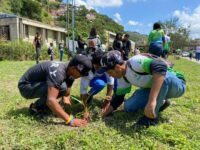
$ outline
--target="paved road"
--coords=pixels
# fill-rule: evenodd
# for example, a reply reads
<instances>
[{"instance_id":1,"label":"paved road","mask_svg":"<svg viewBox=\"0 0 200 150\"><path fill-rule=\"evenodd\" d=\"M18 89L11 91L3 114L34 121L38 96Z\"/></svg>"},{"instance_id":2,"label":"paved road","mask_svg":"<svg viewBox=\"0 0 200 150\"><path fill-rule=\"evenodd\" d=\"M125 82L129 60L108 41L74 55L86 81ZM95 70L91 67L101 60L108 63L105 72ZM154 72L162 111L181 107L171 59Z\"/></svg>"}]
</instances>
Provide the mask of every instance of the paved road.
<instances>
[{"instance_id":1,"label":"paved road","mask_svg":"<svg viewBox=\"0 0 200 150\"><path fill-rule=\"evenodd\" d=\"M196 59L192 58L193 59L189 59L188 57L181 57L190 61L196 62L196 63L200 64L200 61L196 61Z\"/></svg>"}]
</instances>

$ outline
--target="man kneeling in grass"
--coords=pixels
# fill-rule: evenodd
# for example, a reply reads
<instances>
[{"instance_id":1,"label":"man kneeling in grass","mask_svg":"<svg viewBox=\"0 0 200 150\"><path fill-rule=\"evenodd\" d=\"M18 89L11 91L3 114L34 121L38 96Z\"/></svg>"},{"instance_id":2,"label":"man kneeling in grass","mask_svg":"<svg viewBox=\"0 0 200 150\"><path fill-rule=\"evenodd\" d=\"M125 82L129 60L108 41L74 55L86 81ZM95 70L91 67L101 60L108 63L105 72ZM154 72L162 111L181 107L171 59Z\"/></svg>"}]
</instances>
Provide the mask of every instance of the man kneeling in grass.
<instances>
[{"instance_id":1,"label":"man kneeling in grass","mask_svg":"<svg viewBox=\"0 0 200 150\"><path fill-rule=\"evenodd\" d=\"M70 103L70 90L74 80L82 76L87 76L89 71L92 67L92 63L86 56L82 55L77 55L70 60L69 64L60 62L50 61L44 62L33 66L23 75L19 81L18 86L20 92L23 97L29 99L39 98L35 103L30 104L30 111L32 114L36 114L44 112L49 107L57 116L61 118L65 121L67 125L74 126L83 126L87 124L87 121L82 119L77 119L70 115L65 112L62 108L57 99L62 96L64 104Z\"/></svg>"},{"instance_id":2,"label":"man kneeling in grass","mask_svg":"<svg viewBox=\"0 0 200 150\"><path fill-rule=\"evenodd\" d=\"M89 70L89 75L84 77L81 77L80 90L81 98L84 104L84 112L85 110L84 117L85 119L89 120L91 119L90 116L88 108L88 104L91 103L92 100L94 95L98 94L99 92L103 90L103 89L107 84L107 91L106 95L104 99L105 101L103 102L107 102L106 101L111 99L113 88L114 82L114 78L109 76L107 73L98 74L97 72L98 70L101 66L100 61L104 54L104 52L100 50L96 50L91 56L92 56L92 68L90 72ZM86 90L90 87L91 87L89 91ZM103 103L103 104L104 105L106 103Z\"/></svg>"},{"instance_id":3,"label":"man kneeling in grass","mask_svg":"<svg viewBox=\"0 0 200 150\"><path fill-rule=\"evenodd\" d=\"M184 94L186 86L184 76L180 73L174 71L168 67L165 61L160 58L157 58L152 55L148 54L141 54L134 56L127 61L123 61L122 57L120 52L116 51L111 51L106 54L102 57L101 63L102 69L98 72L107 72L111 76L118 78L119 82L123 79L128 83L136 86L140 88L135 91L133 95L124 102L124 108L126 112L135 112L139 109L144 109L144 115L136 124L146 126L155 125L158 121L158 113L166 108L170 104L169 99L172 98L176 98L181 96ZM122 93L122 99L118 98L119 99L113 98L109 106L105 107L103 111L103 117L104 117L113 111L113 110L117 108L112 106L120 101L123 102L124 96Z\"/></svg>"}]
</instances>

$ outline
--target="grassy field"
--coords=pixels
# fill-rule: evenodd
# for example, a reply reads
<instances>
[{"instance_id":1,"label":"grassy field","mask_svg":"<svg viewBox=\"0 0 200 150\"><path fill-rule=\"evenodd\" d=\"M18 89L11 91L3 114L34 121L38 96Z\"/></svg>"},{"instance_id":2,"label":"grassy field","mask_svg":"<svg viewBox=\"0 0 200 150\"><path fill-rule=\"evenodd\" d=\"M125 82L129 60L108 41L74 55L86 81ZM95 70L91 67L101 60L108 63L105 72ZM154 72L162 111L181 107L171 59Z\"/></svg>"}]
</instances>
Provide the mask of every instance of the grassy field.
<instances>
[{"instance_id":1,"label":"grassy field","mask_svg":"<svg viewBox=\"0 0 200 150\"><path fill-rule=\"evenodd\" d=\"M175 65L175 69L184 72L187 80L187 92L181 98L173 99L171 107L161 114L161 121L157 126L139 130L134 128L133 125L142 114L144 112L132 113L127 114L127 113L120 111L115 112L112 116L104 120L100 119L100 110L99 105L102 99L105 95L105 91L96 96L96 100L93 105L93 121L87 126L83 128L74 128L66 126L62 123L62 120L51 115L51 116L40 119L30 116L28 112L28 107L33 100L26 100L20 96L17 87L17 83L22 74L32 65L36 62L32 61L17 62L7 61L0 62L0 149L41 149L65 149L69 150L72 149L76 150L83 149L89 150L94 149L104 150L117 149L123 150L146 149L157 149L161 150L166 149L200 149L200 69L200 65L183 59L176 61L171 58ZM73 86L72 94L79 97L79 80ZM76 111L82 106L76 105L77 106L72 108ZM80 116L80 112L76 114L76 116Z\"/></svg>"}]
</instances>

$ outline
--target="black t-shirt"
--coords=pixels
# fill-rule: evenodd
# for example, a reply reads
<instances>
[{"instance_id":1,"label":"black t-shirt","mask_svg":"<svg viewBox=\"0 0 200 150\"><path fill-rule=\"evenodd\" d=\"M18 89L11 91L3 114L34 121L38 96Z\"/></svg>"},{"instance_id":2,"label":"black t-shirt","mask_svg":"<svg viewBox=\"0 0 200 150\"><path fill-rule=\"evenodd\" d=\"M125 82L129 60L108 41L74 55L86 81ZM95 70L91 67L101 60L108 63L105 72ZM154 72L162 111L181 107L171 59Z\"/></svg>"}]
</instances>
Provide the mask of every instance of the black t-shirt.
<instances>
[{"instance_id":1,"label":"black t-shirt","mask_svg":"<svg viewBox=\"0 0 200 150\"><path fill-rule=\"evenodd\" d=\"M69 88L72 84L74 80L72 77L68 76L67 75L66 71L67 71L68 64L67 63L63 63L54 61L48 61L36 65L30 68L22 77L19 82L19 84L28 83L44 82L46 81L48 86L54 87L58 89L60 89L61 84L64 82L66 82L66 83Z\"/></svg>"},{"instance_id":2,"label":"black t-shirt","mask_svg":"<svg viewBox=\"0 0 200 150\"><path fill-rule=\"evenodd\" d=\"M79 40L78 41L78 48L80 49L84 49L84 47L85 43L83 41Z\"/></svg>"},{"instance_id":3,"label":"black t-shirt","mask_svg":"<svg viewBox=\"0 0 200 150\"><path fill-rule=\"evenodd\" d=\"M41 39L37 37L35 37L35 40L34 38L36 48L41 48Z\"/></svg>"},{"instance_id":4,"label":"black t-shirt","mask_svg":"<svg viewBox=\"0 0 200 150\"><path fill-rule=\"evenodd\" d=\"M122 50L123 45L122 41L118 40L115 39L113 43L113 49L116 50Z\"/></svg>"},{"instance_id":5,"label":"black t-shirt","mask_svg":"<svg viewBox=\"0 0 200 150\"><path fill-rule=\"evenodd\" d=\"M128 39L127 41L123 41L123 50L126 51L130 52L131 48L131 43Z\"/></svg>"}]
</instances>

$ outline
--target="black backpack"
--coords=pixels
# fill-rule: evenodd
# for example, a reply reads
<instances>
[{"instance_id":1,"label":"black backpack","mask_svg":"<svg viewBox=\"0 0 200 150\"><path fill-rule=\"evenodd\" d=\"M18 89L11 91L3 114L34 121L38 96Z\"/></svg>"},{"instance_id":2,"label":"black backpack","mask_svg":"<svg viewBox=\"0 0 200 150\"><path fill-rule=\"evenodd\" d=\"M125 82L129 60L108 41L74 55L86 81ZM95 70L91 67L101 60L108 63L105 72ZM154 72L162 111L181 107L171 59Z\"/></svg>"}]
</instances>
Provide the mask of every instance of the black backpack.
<instances>
[{"instance_id":1,"label":"black backpack","mask_svg":"<svg viewBox=\"0 0 200 150\"><path fill-rule=\"evenodd\" d=\"M47 51L48 55L50 55L52 51L49 47Z\"/></svg>"}]
</instances>

